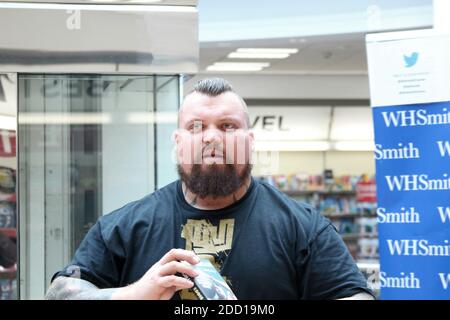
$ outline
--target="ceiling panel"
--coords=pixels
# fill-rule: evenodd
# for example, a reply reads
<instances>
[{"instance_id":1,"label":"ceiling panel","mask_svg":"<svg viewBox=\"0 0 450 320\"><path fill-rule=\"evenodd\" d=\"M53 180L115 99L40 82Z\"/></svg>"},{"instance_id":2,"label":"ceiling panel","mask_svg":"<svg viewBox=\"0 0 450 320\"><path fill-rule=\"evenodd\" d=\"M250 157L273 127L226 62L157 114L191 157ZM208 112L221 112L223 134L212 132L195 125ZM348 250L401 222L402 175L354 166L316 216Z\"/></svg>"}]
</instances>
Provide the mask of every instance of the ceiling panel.
<instances>
[{"instance_id":1,"label":"ceiling panel","mask_svg":"<svg viewBox=\"0 0 450 320\"><path fill-rule=\"evenodd\" d=\"M300 38L278 39L265 39L265 41L248 41L213 43L201 44L200 53L200 72L205 72L207 67L215 62L269 62L270 66L259 73L286 74L303 74L307 73L334 74L367 74L364 34L351 34L349 35L340 35ZM296 48L300 51L285 59L228 59L227 55L240 47L271 48Z\"/></svg>"}]
</instances>

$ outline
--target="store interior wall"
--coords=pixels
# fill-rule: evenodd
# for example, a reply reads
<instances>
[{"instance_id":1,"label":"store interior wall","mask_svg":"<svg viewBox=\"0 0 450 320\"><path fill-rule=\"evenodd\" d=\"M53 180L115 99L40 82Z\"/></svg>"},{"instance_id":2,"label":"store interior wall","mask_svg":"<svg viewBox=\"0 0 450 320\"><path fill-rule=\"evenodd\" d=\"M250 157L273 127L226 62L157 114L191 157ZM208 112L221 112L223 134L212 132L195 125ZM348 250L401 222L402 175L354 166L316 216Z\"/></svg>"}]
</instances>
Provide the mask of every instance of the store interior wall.
<instances>
[{"instance_id":1,"label":"store interior wall","mask_svg":"<svg viewBox=\"0 0 450 320\"><path fill-rule=\"evenodd\" d=\"M367 74L357 75L300 75L254 74L239 74L225 73L221 74L213 73L201 73L189 79L185 84L184 93L191 91L196 82L207 77L223 77L229 81L237 92L245 99L369 99L369 86Z\"/></svg>"}]
</instances>

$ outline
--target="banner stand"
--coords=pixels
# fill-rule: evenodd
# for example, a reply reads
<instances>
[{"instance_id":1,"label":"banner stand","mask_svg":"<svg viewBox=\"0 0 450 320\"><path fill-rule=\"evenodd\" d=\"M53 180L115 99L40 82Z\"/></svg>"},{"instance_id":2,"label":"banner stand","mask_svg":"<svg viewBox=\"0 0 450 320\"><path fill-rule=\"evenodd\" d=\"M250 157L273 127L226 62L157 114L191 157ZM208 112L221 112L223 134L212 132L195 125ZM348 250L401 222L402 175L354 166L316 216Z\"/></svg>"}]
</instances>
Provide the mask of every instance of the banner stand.
<instances>
[{"instance_id":1,"label":"banner stand","mask_svg":"<svg viewBox=\"0 0 450 320\"><path fill-rule=\"evenodd\" d=\"M381 299L450 299L450 34L439 33L431 29L413 31L371 34L366 36L371 102L375 134L375 151L378 206L377 210L379 238Z\"/></svg>"}]
</instances>

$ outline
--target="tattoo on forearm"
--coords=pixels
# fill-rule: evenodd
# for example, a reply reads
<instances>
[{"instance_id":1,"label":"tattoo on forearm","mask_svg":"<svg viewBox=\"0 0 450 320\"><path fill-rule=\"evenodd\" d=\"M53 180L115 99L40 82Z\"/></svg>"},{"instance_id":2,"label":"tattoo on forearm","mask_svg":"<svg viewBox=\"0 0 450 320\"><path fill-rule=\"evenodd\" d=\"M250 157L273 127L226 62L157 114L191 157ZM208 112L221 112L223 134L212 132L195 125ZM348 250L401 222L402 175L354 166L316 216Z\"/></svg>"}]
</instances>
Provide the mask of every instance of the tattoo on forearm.
<instances>
[{"instance_id":1,"label":"tattoo on forearm","mask_svg":"<svg viewBox=\"0 0 450 320\"><path fill-rule=\"evenodd\" d=\"M51 300L110 300L113 293L117 290L116 288L108 289L100 289L91 283L85 280L74 278L64 277L60 277L54 280L47 293L44 299Z\"/></svg>"}]
</instances>

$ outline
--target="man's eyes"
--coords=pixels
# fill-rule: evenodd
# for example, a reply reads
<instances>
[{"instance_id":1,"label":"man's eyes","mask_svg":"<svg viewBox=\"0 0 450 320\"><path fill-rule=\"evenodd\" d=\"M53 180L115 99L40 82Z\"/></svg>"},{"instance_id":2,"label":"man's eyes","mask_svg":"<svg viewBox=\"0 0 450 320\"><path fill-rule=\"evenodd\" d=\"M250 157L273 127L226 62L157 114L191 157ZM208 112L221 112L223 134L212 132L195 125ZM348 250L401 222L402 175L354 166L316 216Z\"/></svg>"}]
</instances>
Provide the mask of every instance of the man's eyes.
<instances>
[{"instance_id":1,"label":"man's eyes","mask_svg":"<svg viewBox=\"0 0 450 320\"><path fill-rule=\"evenodd\" d=\"M188 125L187 129L190 131L197 131L201 130L203 126L201 122L195 122L193 123L189 125Z\"/></svg>"},{"instance_id":2,"label":"man's eyes","mask_svg":"<svg viewBox=\"0 0 450 320\"><path fill-rule=\"evenodd\" d=\"M191 125L191 129L202 129L203 127L202 123L193 123L195 124Z\"/></svg>"},{"instance_id":3,"label":"man's eyes","mask_svg":"<svg viewBox=\"0 0 450 320\"><path fill-rule=\"evenodd\" d=\"M226 130L228 130L235 129L236 127L234 124L230 123L225 123L221 126Z\"/></svg>"},{"instance_id":4,"label":"man's eyes","mask_svg":"<svg viewBox=\"0 0 450 320\"><path fill-rule=\"evenodd\" d=\"M202 123L194 123L190 125L189 124L188 130L193 131L202 130L204 126L203 127ZM231 123L224 123L220 125L220 128L224 130L233 130L237 128L237 127L235 124Z\"/></svg>"}]
</instances>

